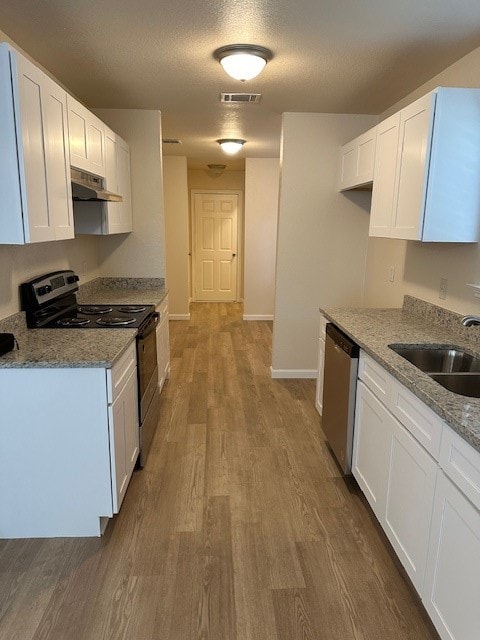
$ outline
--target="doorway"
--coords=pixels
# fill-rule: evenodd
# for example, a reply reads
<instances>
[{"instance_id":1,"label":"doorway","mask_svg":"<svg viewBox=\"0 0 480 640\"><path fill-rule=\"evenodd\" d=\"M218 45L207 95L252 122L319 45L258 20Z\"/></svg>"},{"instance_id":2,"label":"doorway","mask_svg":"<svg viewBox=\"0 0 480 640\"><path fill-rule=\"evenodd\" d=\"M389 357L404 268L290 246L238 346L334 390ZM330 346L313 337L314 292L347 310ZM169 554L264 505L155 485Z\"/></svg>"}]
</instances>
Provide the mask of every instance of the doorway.
<instances>
[{"instance_id":1,"label":"doorway","mask_svg":"<svg viewBox=\"0 0 480 640\"><path fill-rule=\"evenodd\" d=\"M192 297L194 301L223 302L234 302L239 299L241 266L239 249L241 245L241 232L242 192L229 190L192 190L192 201L191 205L192 217Z\"/></svg>"}]
</instances>

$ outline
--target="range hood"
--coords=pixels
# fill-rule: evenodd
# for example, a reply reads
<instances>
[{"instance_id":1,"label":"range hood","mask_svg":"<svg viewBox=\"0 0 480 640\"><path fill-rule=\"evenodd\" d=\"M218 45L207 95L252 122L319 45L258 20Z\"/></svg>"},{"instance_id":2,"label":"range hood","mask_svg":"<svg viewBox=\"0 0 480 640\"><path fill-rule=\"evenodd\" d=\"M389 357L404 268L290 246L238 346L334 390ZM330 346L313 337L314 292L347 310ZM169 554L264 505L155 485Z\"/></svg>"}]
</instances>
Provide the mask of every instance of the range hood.
<instances>
[{"instance_id":1,"label":"range hood","mask_svg":"<svg viewBox=\"0 0 480 640\"><path fill-rule=\"evenodd\" d=\"M108 191L104 188L103 178L72 168L71 171L72 193L72 197L74 201L111 202L123 202L122 196Z\"/></svg>"}]
</instances>

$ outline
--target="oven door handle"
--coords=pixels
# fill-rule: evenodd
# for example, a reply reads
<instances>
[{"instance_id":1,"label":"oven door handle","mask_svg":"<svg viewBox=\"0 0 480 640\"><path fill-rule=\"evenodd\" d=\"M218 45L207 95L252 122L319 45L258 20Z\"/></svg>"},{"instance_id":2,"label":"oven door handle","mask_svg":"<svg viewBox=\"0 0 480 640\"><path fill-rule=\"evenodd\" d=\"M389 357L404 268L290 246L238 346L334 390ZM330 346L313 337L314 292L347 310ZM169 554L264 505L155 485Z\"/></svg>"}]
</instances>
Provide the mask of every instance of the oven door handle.
<instances>
[{"instance_id":1,"label":"oven door handle","mask_svg":"<svg viewBox=\"0 0 480 640\"><path fill-rule=\"evenodd\" d=\"M153 331L154 331L159 321L160 315L158 312L154 312L148 319L143 326L141 326L137 335L137 339L143 340Z\"/></svg>"}]
</instances>

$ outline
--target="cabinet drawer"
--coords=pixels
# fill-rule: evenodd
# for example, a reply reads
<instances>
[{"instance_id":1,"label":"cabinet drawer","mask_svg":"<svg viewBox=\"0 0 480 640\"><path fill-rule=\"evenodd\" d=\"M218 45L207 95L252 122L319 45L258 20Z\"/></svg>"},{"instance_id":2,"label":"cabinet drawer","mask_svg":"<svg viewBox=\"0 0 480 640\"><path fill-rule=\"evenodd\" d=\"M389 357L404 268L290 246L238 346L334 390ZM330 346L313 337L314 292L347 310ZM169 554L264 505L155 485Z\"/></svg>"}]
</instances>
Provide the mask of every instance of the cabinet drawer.
<instances>
[{"instance_id":1,"label":"cabinet drawer","mask_svg":"<svg viewBox=\"0 0 480 640\"><path fill-rule=\"evenodd\" d=\"M438 461L440 452L440 446L442 435L443 420L436 414L419 399L399 382L394 379L392 389L392 395L390 408L393 413L399 420L431 455Z\"/></svg>"},{"instance_id":2,"label":"cabinet drawer","mask_svg":"<svg viewBox=\"0 0 480 640\"><path fill-rule=\"evenodd\" d=\"M113 403L127 381L132 372L136 366L136 345L134 340L119 359L113 366L112 369L107 371L107 389L108 403Z\"/></svg>"},{"instance_id":3,"label":"cabinet drawer","mask_svg":"<svg viewBox=\"0 0 480 640\"><path fill-rule=\"evenodd\" d=\"M165 318L166 316L168 319L168 294L161 303L156 307L156 311L160 314L159 323L161 323Z\"/></svg>"},{"instance_id":4,"label":"cabinet drawer","mask_svg":"<svg viewBox=\"0 0 480 640\"><path fill-rule=\"evenodd\" d=\"M466 442L447 425L444 425L440 454L440 465L444 471L450 478L475 506L480 511L480 453Z\"/></svg>"},{"instance_id":5,"label":"cabinet drawer","mask_svg":"<svg viewBox=\"0 0 480 640\"><path fill-rule=\"evenodd\" d=\"M389 406L389 402L392 392L392 386L395 382L394 378L379 364L361 350L360 355L358 376L375 396L381 400L385 405Z\"/></svg>"}]
</instances>

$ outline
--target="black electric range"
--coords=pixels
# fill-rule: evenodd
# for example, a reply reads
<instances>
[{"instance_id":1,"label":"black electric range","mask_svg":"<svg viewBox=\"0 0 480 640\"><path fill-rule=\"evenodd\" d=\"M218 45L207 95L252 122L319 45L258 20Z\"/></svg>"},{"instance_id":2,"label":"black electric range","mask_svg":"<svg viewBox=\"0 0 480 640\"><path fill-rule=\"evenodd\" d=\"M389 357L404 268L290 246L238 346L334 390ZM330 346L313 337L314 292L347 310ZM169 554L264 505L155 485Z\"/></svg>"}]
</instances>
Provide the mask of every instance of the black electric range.
<instances>
[{"instance_id":1,"label":"black electric range","mask_svg":"<svg viewBox=\"0 0 480 640\"><path fill-rule=\"evenodd\" d=\"M26 320L28 328L141 328L150 321L155 312L155 305L140 305L78 304L75 293L78 289L78 276L70 270L49 273L22 284L20 288L22 303L22 307L26 313Z\"/></svg>"}]
</instances>

